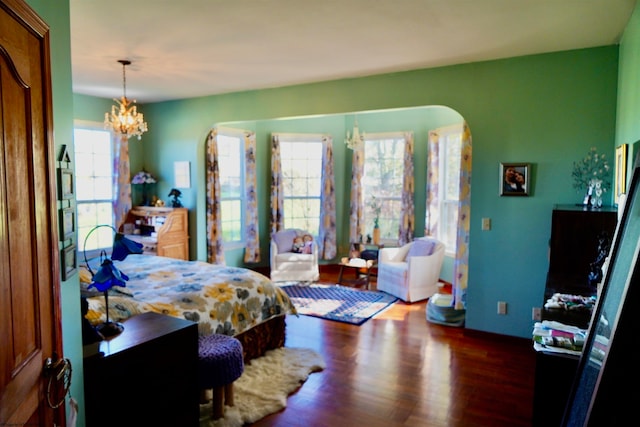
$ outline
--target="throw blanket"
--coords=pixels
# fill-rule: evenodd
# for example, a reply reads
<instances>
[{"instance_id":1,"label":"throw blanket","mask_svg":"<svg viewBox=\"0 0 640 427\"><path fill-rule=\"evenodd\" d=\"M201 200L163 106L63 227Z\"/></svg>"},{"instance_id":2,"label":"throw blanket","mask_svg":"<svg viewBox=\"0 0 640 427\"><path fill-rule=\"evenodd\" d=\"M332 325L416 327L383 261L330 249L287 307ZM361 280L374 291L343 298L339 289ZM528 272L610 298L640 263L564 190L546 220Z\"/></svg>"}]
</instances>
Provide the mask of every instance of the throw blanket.
<instances>
[{"instance_id":1,"label":"throw blanket","mask_svg":"<svg viewBox=\"0 0 640 427\"><path fill-rule=\"evenodd\" d=\"M186 261L157 256L143 255L130 255L123 261L114 261L114 265L130 278L125 287L113 287L109 294L109 321L122 321L134 315L150 311L187 319L198 323L200 336L215 333L234 336L274 317L297 313L288 296L267 277L249 269L216 265L198 261ZM87 318L94 326L105 321L105 296L99 292L95 292L87 300L89 304ZM93 289L87 289L86 278L83 285L85 295Z\"/></svg>"}]
</instances>

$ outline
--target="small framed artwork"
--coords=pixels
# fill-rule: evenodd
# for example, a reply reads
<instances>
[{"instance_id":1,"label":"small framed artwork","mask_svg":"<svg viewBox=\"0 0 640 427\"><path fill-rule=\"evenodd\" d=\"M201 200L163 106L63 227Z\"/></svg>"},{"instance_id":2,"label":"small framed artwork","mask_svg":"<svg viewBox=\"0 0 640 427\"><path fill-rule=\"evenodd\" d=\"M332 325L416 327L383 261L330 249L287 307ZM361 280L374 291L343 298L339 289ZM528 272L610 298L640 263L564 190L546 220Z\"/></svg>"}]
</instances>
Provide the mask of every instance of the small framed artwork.
<instances>
[{"instance_id":1,"label":"small framed artwork","mask_svg":"<svg viewBox=\"0 0 640 427\"><path fill-rule=\"evenodd\" d=\"M626 193L626 184L627 156L628 144L622 144L616 148L615 157L615 177L614 188L615 204L618 205L620 195Z\"/></svg>"},{"instance_id":2,"label":"small framed artwork","mask_svg":"<svg viewBox=\"0 0 640 427\"><path fill-rule=\"evenodd\" d=\"M77 271L77 266L76 245L71 245L61 250L61 266L62 280L66 281Z\"/></svg>"},{"instance_id":3,"label":"small framed artwork","mask_svg":"<svg viewBox=\"0 0 640 427\"><path fill-rule=\"evenodd\" d=\"M71 207L65 208L59 210L60 234L60 240L62 241L73 238L75 231L75 209Z\"/></svg>"},{"instance_id":4,"label":"small framed artwork","mask_svg":"<svg viewBox=\"0 0 640 427\"><path fill-rule=\"evenodd\" d=\"M500 163L500 168L499 172L500 176L499 189L500 196L529 196L530 190L530 182L531 178L530 173L530 163Z\"/></svg>"},{"instance_id":5,"label":"small framed artwork","mask_svg":"<svg viewBox=\"0 0 640 427\"><path fill-rule=\"evenodd\" d=\"M174 179L176 188L190 188L190 165L189 161L175 161L174 164Z\"/></svg>"},{"instance_id":6,"label":"small framed artwork","mask_svg":"<svg viewBox=\"0 0 640 427\"><path fill-rule=\"evenodd\" d=\"M59 193L59 200L69 200L73 199L74 195L74 189L73 170L68 168L59 168L58 171Z\"/></svg>"}]
</instances>

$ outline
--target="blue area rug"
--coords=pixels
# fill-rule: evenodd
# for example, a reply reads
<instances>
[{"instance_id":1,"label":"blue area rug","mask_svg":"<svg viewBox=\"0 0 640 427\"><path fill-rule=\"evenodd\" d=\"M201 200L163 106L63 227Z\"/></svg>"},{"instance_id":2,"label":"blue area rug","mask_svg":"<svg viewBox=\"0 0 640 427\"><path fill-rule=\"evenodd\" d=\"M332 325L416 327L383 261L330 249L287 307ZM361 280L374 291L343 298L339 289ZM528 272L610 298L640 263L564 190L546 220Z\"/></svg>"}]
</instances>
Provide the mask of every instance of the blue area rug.
<instances>
[{"instance_id":1,"label":"blue area rug","mask_svg":"<svg viewBox=\"0 0 640 427\"><path fill-rule=\"evenodd\" d=\"M308 285L293 284L280 286L291 299L299 314L307 315L356 325L360 325L395 302L397 298L388 294L376 291L360 290L338 285L324 285L316 284Z\"/></svg>"}]
</instances>

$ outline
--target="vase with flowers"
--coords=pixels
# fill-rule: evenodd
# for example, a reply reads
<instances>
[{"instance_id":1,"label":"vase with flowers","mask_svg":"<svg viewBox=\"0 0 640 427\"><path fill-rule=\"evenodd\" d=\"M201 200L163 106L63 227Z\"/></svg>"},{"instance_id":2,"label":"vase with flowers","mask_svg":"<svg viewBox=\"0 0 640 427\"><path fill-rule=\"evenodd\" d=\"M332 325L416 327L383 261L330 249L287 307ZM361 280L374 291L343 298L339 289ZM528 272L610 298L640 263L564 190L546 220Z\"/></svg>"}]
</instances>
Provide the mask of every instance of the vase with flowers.
<instances>
[{"instance_id":1,"label":"vase with flowers","mask_svg":"<svg viewBox=\"0 0 640 427\"><path fill-rule=\"evenodd\" d=\"M369 205L374 216L373 240L374 245L380 245L380 237L381 231L379 225L379 218L381 211L381 203L377 200L375 196L372 196Z\"/></svg>"},{"instance_id":2,"label":"vase with flowers","mask_svg":"<svg viewBox=\"0 0 640 427\"><path fill-rule=\"evenodd\" d=\"M148 193L148 186L157 182L156 178L150 173L143 169L135 175L130 183L137 185L142 185L142 193L143 199L141 205L144 206L150 206L150 199Z\"/></svg>"},{"instance_id":3,"label":"vase with flowers","mask_svg":"<svg viewBox=\"0 0 640 427\"><path fill-rule=\"evenodd\" d=\"M574 163L572 176L574 180L573 187L579 192L584 192L583 205L587 208L599 208L602 206L604 193L606 193L611 184L611 169L606 158L605 154L598 154L596 147L591 147L586 157L581 160Z\"/></svg>"}]
</instances>

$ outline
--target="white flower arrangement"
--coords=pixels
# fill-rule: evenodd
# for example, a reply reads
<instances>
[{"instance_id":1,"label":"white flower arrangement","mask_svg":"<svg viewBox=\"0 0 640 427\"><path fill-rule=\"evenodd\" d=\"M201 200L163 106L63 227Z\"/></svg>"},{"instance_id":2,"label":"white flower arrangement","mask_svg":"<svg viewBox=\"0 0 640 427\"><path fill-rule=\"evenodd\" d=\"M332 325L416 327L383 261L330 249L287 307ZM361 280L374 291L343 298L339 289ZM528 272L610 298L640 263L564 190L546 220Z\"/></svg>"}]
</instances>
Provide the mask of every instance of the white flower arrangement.
<instances>
[{"instance_id":1,"label":"white flower arrangement","mask_svg":"<svg viewBox=\"0 0 640 427\"><path fill-rule=\"evenodd\" d=\"M586 157L578 162L574 162L572 176L574 180L573 187L578 191L584 191L594 186L598 181L603 192L607 191L611 184L611 169L607 161L605 154L598 154L596 147L591 147Z\"/></svg>"},{"instance_id":2,"label":"white flower arrangement","mask_svg":"<svg viewBox=\"0 0 640 427\"><path fill-rule=\"evenodd\" d=\"M143 170L139 172L133 177L131 184L150 184L155 183L157 182L154 176L144 170Z\"/></svg>"}]
</instances>

